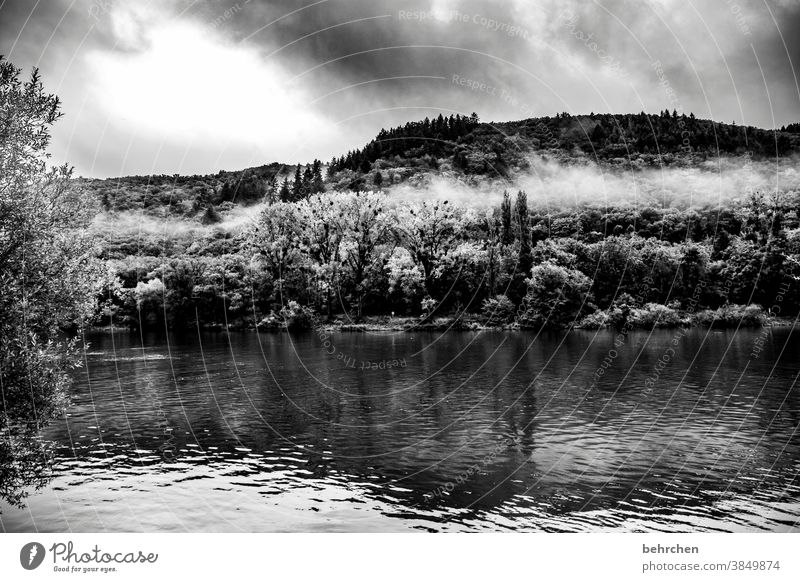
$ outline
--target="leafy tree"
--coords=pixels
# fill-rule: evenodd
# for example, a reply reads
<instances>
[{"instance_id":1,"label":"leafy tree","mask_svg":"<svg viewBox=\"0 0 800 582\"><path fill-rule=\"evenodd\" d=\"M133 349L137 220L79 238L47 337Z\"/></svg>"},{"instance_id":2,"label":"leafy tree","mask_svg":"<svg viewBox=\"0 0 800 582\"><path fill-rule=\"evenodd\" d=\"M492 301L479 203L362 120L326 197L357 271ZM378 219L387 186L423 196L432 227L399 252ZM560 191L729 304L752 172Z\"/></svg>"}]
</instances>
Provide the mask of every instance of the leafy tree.
<instances>
[{"instance_id":1,"label":"leafy tree","mask_svg":"<svg viewBox=\"0 0 800 582\"><path fill-rule=\"evenodd\" d=\"M301 241L301 227L299 210L295 204L282 202L267 207L261 213L257 223L249 234L248 240L250 248L255 252L255 259L266 267L275 286L274 300L283 303L288 300L291 287L287 285L287 280L302 260L300 251Z\"/></svg>"},{"instance_id":2,"label":"leafy tree","mask_svg":"<svg viewBox=\"0 0 800 582\"><path fill-rule=\"evenodd\" d=\"M427 294L438 302L443 299L452 282L445 275L444 262L463 240L472 219L463 208L454 207L446 201L416 204L404 210L398 220L399 243L409 251L412 258L419 267L423 275L424 286Z\"/></svg>"},{"instance_id":3,"label":"leafy tree","mask_svg":"<svg viewBox=\"0 0 800 582\"><path fill-rule=\"evenodd\" d=\"M346 267L346 274L351 302L355 307L355 319L360 320L363 315L364 302L373 289L370 283L384 275L385 262L391 251L391 233L394 227L394 217L384 208L385 200L383 195L372 193L353 193L344 195L342 202L342 233L341 250L343 263Z\"/></svg>"},{"instance_id":4,"label":"leafy tree","mask_svg":"<svg viewBox=\"0 0 800 582\"><path fill-rule=\"evenodd\" d=\"M46 93L36 69L26 83L20 80L21 70L0 57L0 387L3 405L0 411L0 495L12 502L19 502L22 497L21 486L42 483L47 468L40 461L47 455L37 438L38 430L63 410L70 382L69 369L79 364L75 340L59 340L60 330L83 324L93 315L96 305L95 297L106 279L104 270L95 258L95 247L85 231L91 217L92 205L82 192L72 186L70 167L47 168L47 151L50 139L50 128L60 116L60 102L56 96ZM40 464L27 464L38 456Z\"/></svg>"},{"instance_id":5,"label":"leafy tree","mask_svg":"<svg viewBox=\"0 0 800 582\"><path fill-rule=\"evenodd\" d=\"M528 291L522 303L519 320L522 325L529 327L541 327L562 328L575 322L586 308L588 301L588 294L591 284L590 280L580 271L559 266L549 261L533 267L528 284Z\"/></svg>"},{"instance_id":6,"label":"leafy tree","mask_svg":"<svg viewBox=\"0 0 800 582\"><path fill-rule=\"evenodd\" d=\"M345 226L344 213L345 194L329 194L312 196L299 205L299 218L303 224L302 232L303 248L308 257L310 266L317 283L317 288L324 297L325 309L329 318L333 315L333 295L339 289L342 266L342 259L340 251Z\"/></svg>"}]
</instances>

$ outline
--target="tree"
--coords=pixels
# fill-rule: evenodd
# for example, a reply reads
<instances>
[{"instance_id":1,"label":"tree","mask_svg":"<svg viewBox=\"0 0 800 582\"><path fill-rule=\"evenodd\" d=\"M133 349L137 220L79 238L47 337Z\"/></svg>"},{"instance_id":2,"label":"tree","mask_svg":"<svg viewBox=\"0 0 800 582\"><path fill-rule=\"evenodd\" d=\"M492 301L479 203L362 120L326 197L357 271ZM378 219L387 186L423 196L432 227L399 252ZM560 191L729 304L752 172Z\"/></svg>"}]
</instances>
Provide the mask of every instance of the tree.
<instances>
[{"instance_id":1,"label":"tree","mask_svg":"<svg viewBox=\"0 0 800 582\"><path fill-rule=\"evenodd\" d=\"M313 193L313 172L310 166L306 166L306 167L303 173L301 191L301 197L306 198Z\"/></svg>"},{"instance_id":2,"label":"tree","mask_svg":"<svg viewBox=\"0 0 800 582\"><path fill-rule=\"evenodd\" d=\"M45 92L36 68L27 82L20 81L21 70L0 57L0 386L3 404L0 414L0 496L17 503L23 496L21 488L45 478L46 466L30 464L37 458L41 461L46 452L37 436L40 428L64 409L70 380L68 370L79 364L75 340L59 340L60 331L85 324L94 313L98 291L108 281L95 255L95 248L87 233L92 204L86 196L72 186L70 167L47 168L50 128L61 116L59 98Z\"/></svg>"},{"instance_id":3,"label":"tree","mask_svg":"<svg viewBox=\"0 0 800 582\"><path fill-rule=\"evenodd\" d=\"M209 204L203 214L201 218L201 223L205 225L218 224L222 219L218 212L213 205Z\"/></svg>"},{"instance_id":4,"label":"tree","mask_svg":"<svg viewBox=\"0 0 800 582\"><path fill-rule=\"evenodd\" d=\"M442 301L453 283L447 275L444 266L448 258L466 238L467 231L474 219L462 208L454 207L445 200L431 203L425 202L411 206L398 218L398 231L400 244L407 249L423 274L424 287L428 296L438 301Z\"/></svg>"},{"instance_id":5,"label":"tree","mask_svg":"<svg viewBox=\"0 0 800 582\"><path fill-rule=\"evenodd\" d=\"M301 165L297 165L295 173L292 188L292 201L297 201L303 199L303 181L301 169Z\"/></svg>"},{"instance_id":6,"label":"tree","mask_svg":"<svg viewBox=\"0 0 800 582\"><path fill-rule=\"evenodd\" d=\"M310 268L316 280L318 290L322 293L328 318L333 317L333 298L334 290L338 289L342 262L340 251L343 233L343 206L345 195L335 193L311 196L299 205L299 218L302 223L303 248L308 257Z\"/></svg>"},{"instance_id":7,"label":"tree","mask_svg":"<svg viewBox=\"0 0 800 582\"><path fill-rule=\"evenodd\" d=\"M519 250L518 255L518 263L517 272L510 286L508 294L512 300L519 301L525 293L525 280L528 275L533 264L531 249L531 242L530 219L526 193L523 191L518 191L515 202L513 215L515 236L517 240Z\"/></svg>"},{"instance_id":8,"label":"tree","mask_svg":"<svg viewBox=\"0 0 800 582\"><path fill-rule=\"evenodd\" d=\"M501 240L502 244L507 245L511 244L514 239L514 234L512 228L512 214L510 198L507 191L504 191L500 209L501 233Z\"/></svg>"},{"instance_id":9,"label":"tree","mask_svg":"<svg viewBox=\"0 0 800 582\"><path fill-rule=\"evenodd\" d=\"M529 212L526 193L520 190L516 196L514 217L516 221L516 231L520 246L520 269L527 272L531 266L530 262L531 248L530 223Z\"/></svg>"},{"instance_id":10,"label":"tree","mask_svg":"<svg viewBox=\"0 0 800 582\"><path fill-rule=\"evenodd\" d=\"M325 188L324 185L324 181L322 176L321 161L316 158L313 163L312 174L312 183L311 194L318 194L324 192Z\"/></svg>"},{"instance_id":11,"label":"tree","mask_svg":"<svg viewBox=\"0 0 800 582\"><path fill-rule=\"evenodd\" d=\"M280 188L278 196L279 202L289 202L292 196L291 189L290 191L288 176L286 176L283 181Z\"/></svg>"},{"instance_id":12,"label":"tree","mask_svg":"<svg viewBox=\"0 0 800 582\"><path fill-rule=\"evenodd\" d=\"M342 261L347 268L346 276L348 281L350 294L356 309L355 317L358 321L363 316L363 303L373 287L369 283L371 279L382 275L385 262L391 251L390 247L391 235L394 225L394 216L385 211L384 207L385 199L383 195L372 193L351 193L342 196L342 238L341 245Z\"/></svg>"},{"instance_id":13,"label":"tree","mask_svg":"<svg viewBox=\"0 0 800 582\"><path fill-rule=\"evenodd\" d=\"M565 268L548 261L533 268L528 282L528 291L522 303L520 313L520 323L525 326L536 327L563 328L575 322L586 306L591 283L587 276L578 270Z\"/></svg>"},{"instance_id":14,"label":"tree","mask_svg":"<svg viewBox=\"0 0 800 582\"><path fill-rule=\"evenodd\" d=\"M301 233L300 216L297 206L292 203L281 202L269 206L262 211L257 223L250 233L248 239L250 247L254 252L256 260L263 262L272 278L274 285L274 299L282 304L289 300L285 295L287 277L294 272L292 268L299 264L300 257Z\"/></svg>"}]
</instances>

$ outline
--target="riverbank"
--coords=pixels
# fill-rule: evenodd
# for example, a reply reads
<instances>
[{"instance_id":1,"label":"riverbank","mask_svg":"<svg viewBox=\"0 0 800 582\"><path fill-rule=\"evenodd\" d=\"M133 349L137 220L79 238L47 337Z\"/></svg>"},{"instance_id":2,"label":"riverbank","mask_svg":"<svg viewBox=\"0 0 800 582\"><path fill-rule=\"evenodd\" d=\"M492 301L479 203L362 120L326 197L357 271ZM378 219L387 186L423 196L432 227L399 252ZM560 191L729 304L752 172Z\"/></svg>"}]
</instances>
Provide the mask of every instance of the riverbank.
<instances>
[{"instance_id":1,"label":"riverbank","mask_svg":"<svg viewBox=\"0 0 800 582\"><path fill-rule=\"evenodd\" d=\"M428 318L408 316L365 316L359 321L342 315L329 319L313 316L299 320L283 321L275 317L265 318L256 324L253 320L235 319L227 325L200 323L199 328L205 331L238 331L255 330L267 332L315 330L325 332L351 332L355 333L376 332L451 331L486 331L537 330L514 321L497 324L487 323L491 319L483 314L463 313L456 315ZM793 327L797 318L770 315L758 306L729 305L715 310L684 311L661 305L649 304L643 308L626 310L617 309L596 311L581 319L569 328L589 330L626 328L630 330L708 327L718 329ZM105 332L137 329L131 325L93 326L90 331Z\"/></svg>"}]
</instances>

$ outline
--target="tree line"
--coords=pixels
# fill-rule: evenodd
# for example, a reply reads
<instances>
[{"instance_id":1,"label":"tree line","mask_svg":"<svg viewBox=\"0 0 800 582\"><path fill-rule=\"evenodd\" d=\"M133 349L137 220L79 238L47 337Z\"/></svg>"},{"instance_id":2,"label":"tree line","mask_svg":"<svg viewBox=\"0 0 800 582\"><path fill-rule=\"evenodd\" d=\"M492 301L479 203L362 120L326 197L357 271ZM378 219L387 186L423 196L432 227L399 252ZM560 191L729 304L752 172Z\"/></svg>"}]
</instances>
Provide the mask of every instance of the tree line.
<instances>
[{"instance_id":1,"label":"tree line","mask_svg":"<svg viewBox=\"0 0 800 582\"><path fill-rule=\"evenodd\" d=\"M677 324L680 311L757 304L768 310L780 294L782 315L797 313L800 301L797 289L799 232L797 194L756 194L728 208L674 209L588 206L555 212L532 207L523 191L504 194L498 207L480 211L436 200L406 205L376 192L320 193L296 202L277 202L264 208L253 227L239 234L192 242L191 247L174 249L170 256L124 256L111 261L120 279L107 305L119 323L177 327L210 324L282 326L287 317L359 319L392 313L429 320L441 316L472 316L489 325L519 324L527 327L614 324L615 310L670 308L661 324ZM788 283L789 293L780 291Z\"/></svg>"}]
</instances>

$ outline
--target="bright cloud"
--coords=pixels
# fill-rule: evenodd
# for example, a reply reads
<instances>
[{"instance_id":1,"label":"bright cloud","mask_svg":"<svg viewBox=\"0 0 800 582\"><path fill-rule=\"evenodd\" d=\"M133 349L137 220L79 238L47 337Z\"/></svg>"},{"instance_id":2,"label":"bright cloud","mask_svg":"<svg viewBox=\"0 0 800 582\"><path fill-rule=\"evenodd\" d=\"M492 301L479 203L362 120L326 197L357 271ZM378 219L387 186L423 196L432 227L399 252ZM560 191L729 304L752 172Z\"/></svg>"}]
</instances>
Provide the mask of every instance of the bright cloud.
<instances>
[{"instance_id":1,"label":"bright cloud","mask_svg":"<svg viewBox=\"0 0 800 582\"><path fill-rule=\"evenodd\" d=\"M114 50L96 50L86 55L93 86L89 89L111 125L121 126L132 134L156 136L165 142L195 143L207 148L211 144L222 149L229 143L252 148L266 159L277 158L307 157L306 149L318 140L332 139L333 127L304 104L311 101L300 88L290 86L291 76L277 62L265 62L255 47L229 42L206 27L185 19L177 20L144 9L119 6L113 10L111 21L117 44Z\"/></svg>"}]
</instances>

